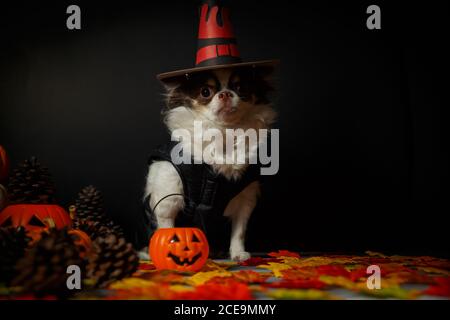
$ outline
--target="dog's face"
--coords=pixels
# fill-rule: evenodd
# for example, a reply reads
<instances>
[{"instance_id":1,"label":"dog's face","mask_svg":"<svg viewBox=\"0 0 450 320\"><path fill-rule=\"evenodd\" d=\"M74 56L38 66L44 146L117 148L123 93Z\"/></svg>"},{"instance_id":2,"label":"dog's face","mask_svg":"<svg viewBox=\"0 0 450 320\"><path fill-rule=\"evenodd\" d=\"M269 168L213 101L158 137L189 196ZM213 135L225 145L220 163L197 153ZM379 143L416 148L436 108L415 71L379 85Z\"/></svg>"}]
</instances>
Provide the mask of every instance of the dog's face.
<instances>
[{"instance_id":1,"label":"dog's face","mask_svg":"<svg viewBox=\"0 0 450 320\"><path fill-rule=\"evenodd\" d=\"M259 104L268 104L267 95L272 88L266 80L272 70L268 68L240 67L242 68L228 68L196 73L174 79L168 84L167 105L169 109L175 108L181 106L189 107L213 121L225 125L230 125L238 123L247 113L252 111L252 107Z\"/></svg>"}]
</instances>

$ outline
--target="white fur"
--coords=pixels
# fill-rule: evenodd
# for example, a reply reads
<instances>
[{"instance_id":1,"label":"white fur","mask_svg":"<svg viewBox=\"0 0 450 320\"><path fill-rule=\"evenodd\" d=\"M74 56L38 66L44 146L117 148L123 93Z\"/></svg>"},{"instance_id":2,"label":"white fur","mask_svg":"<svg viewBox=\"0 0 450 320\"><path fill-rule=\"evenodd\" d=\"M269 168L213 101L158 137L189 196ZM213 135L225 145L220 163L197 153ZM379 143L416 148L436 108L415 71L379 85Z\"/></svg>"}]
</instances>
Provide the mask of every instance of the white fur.
<instances>
[{"instance_id":1,"label":"white fur","mask_svg":"<svg viewBox=\"0 0 450 320\"><path fill-rule=\"evenodd\" d=\"M206 108L192 108L181 106L170 110L166 113L165 122L170 132L176 129L185 129L191 132L191 136L194 137L194 120L202 121L203 130L214 128L223 132L228 128L236 129L240 128L245 130L251 128L258 130L269 128L275 119L277 113L268 105L255 105L251 103L243 102L235 94L231 101L232 107L237 109L235 117L228 122L217 114L221 106L217 98L219 91ZM248 220L256 204L260 191L258 182L253 182L230 201L223 214L232 220L232 228L230 244L230 255L232 259L241 261L249 258L250 254L245 251L244 239ZM162 197L174 193L183 193L183 187L181 179L171 163L163 161L150 164L145 191L145 196L151 194L149 207L153 208ZM156 217L158 228L165 227L173 227L177 213L183 209L185 200L180 196L170 196L159 203L154 213ZM211 165L214 170L228 179L239 179L247 168L247 164L215 164ZM194 139L190 141L183 141L183 148L191 151L191 147L203 149L206 145L197 145ZM225 85L230 74L229 71L215 71L221 83ZM245 157L249 159L249 153Z\"/></svg>"}]
</instances>

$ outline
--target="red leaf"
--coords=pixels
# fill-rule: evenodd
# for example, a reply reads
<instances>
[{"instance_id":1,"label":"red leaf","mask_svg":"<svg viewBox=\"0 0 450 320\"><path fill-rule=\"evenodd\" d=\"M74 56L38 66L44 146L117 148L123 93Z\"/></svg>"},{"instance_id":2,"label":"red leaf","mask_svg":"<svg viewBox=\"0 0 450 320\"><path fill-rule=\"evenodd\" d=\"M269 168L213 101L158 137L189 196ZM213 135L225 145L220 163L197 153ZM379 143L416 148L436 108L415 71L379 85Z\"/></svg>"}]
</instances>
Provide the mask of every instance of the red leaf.
<instances>
[{"instance_id":1,"label":"red leaf","mask_svg":"<svg viewBox=\"0 0 450 320\"><path fill-rule=\"evenodd\" d=\"M423 292L426 294L438 296L450 297L450 278L446 277L435 277L434 280L436 284L431 286L426 290Z\"/></svg>"},{"instance_id":2,"label":"red leaf","mask_svg":"<svg viewBox=\"0 0 450 320\"><path fill-rule=\"evenodd\" d=\"M367 267L363 267L350 271L349 276L350 280L354 282L360 279L361 278L365 278L368 276L367 271Z\"/></svg>"},{"instance_id":3,"label":"red leaf","mask_svg":"<svg viewBox=\"0 0 450 320\"><path fill-rule=\"evenodd\" d=\"M219 284L212 282L201 285L196 287L194 291L175 292L171 297L171 299L180 300L248 300L253 298L249 289L247 285L236 281L232 281L228 280L226 284Z\"/></svg>"},{"instance_id":4,"label":"red leaf","mask_svg":"<svg viewBox=\"0 0 450 320\"><path fill-rule=\"evenodd\" d=\"M343 266L339 265L321 265L323 266L318 266L317 269L316 269L319 275L336 276L342 276L348 278L350 277L350 274Z\"/></svg>"},{"instance_id":5,"label":"red leaf","mask_svg":"<svg viewBox=\"0 0 450 320\"><path fill-rule=\"evenodd\" d=\"M272 252L268 253L269 256L274 257L279 257L284 256L300 258L300 255L298 253L289 251L287 250L280 250L277 252Z\"/></svg>"},{"instance_id":6,"label":"red leaf","mask_svg":"<svg viewBox=\"0 0 450 320\"><path fill-rule=\"evenodd\" d=\"M145 263L141 263L138 268L138 270L155 270L156 268L153 264Z\"/></svg>"}]
</instances>

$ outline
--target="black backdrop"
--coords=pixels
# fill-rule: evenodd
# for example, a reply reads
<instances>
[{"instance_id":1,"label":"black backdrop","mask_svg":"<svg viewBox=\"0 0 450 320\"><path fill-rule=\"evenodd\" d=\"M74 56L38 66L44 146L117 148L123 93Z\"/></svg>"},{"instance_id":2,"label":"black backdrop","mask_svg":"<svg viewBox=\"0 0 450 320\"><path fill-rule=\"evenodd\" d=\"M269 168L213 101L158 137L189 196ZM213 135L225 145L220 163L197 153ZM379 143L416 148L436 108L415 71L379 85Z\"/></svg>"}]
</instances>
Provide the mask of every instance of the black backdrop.
<instances>
[{"instance_id":1,"label":"black backdrop","mask_svg":"<svg viewBox=\"0 0 450 320\"><path fill-rule=\"evenodd\" d=\"M396 5L378 2L382 12L382 30L369 30L365 27L367 2L343 2L233 1L232 16L242 56L247 59L280 58L275 103L280 115L278 125L281 139L280 170L265 187L263 199L251 219L248 236L248 248L255 252L282 248L304 251L359 251L368 249L399 253L424 253L447 254L448 224L444 222L449 211L449 159L448 140L444 139L448 120L443 111L448 106L447 53L445 46L449 36L443 29L448 20L448 9L441 3L414 4L407 2ZM50 168L57 185L59 202L70 205L81 187L92 183L104 192L108 212L126 228L128 237L140 246L147 241L141 215L141 199L148 155L152 148L169 138L161 122L162 88L155 78L156 73L189 67L193 64L197 27L197 13L194 1L144 2L75 2L82 10L82 31L66 30L66 8L72 2L60 1L54 3L39 1L32 4L2 4L0 22L0 143L6 147L14 165L31 155L36 155Z\"/></svg>"}]
</instances>

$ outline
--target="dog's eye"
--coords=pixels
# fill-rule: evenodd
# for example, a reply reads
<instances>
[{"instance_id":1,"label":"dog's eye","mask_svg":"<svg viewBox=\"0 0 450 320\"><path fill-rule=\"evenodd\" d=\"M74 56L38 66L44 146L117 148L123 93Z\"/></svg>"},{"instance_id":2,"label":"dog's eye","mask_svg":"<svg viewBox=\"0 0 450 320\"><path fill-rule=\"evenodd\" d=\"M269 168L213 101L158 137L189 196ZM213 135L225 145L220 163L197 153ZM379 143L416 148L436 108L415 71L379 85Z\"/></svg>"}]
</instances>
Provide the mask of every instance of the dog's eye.
<instances>
[{"instance_id":1,"label":"dog's eye","mask_svg":"<svg viewBox=\"0 0 450 320\"><path fill-rule=\"evenodd\" d=\"M207 98L209 98L211 96L211 92L210 88L206 87L202 87L200 92L202 96L202 97Z\"/></svg>"}]
</instances>

